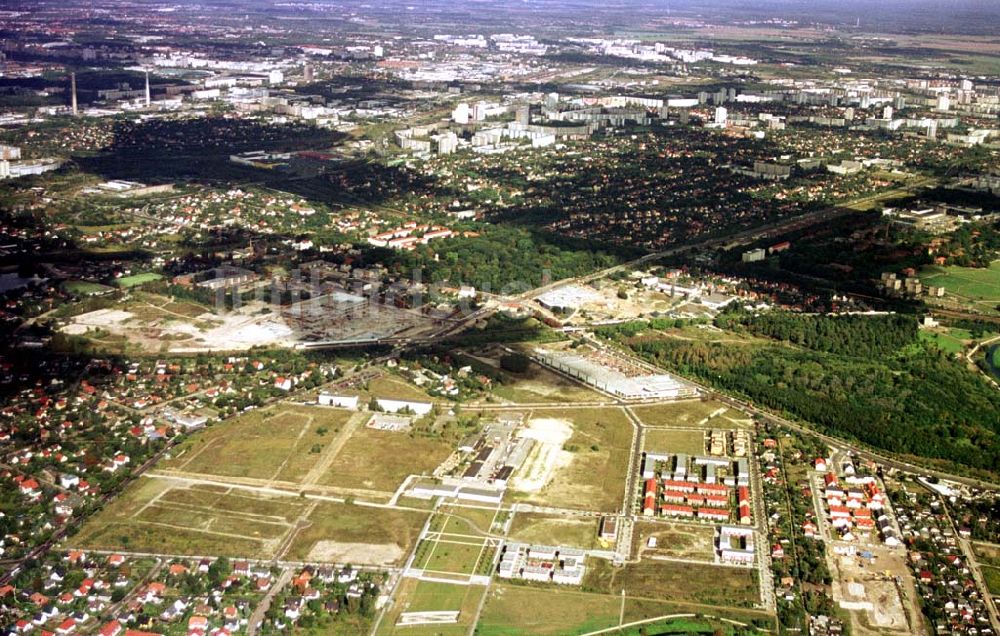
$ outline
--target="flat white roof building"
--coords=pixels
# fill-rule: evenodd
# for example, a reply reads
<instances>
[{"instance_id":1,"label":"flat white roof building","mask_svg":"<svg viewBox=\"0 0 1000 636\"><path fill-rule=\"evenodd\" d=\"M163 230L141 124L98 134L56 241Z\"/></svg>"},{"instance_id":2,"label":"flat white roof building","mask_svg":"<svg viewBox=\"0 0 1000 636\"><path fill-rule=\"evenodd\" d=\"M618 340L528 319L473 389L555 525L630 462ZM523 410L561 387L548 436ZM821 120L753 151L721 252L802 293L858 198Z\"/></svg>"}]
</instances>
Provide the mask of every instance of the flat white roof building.
<instances>
[{"instance_id":1,"label":"flat white roof building","mask_svg":"<svg viewBox=\"0 0 1000 636\"><path fill-rule=\"evenodd\" d=\"M336 395L323 392L318 397L318 404L320 405L357 410L359 400L358 396L348 396Z\"/></svg>"},{"instance_id":2,"label":"flat white roof building","mask_svg":"<svg viewBox=\"0 0 1000 636\"><path fill-rule=\"evenodd\" d=\"M408 410L417 415L421 416L430 413L433 407L433 403L384 399L380 398L375 401L383 411L390 413L397 413L401 411Z\"/></svg>"},{"instance_id":3,"label":"flat white roof building","mask_svg":"<svg viewBox=\"0 0 1000 636\"><path fill-rule=\"evenodd\" d=\"M646 374L630 376L588 357L570 353L551 351L539 348L533 352L540 362L616 396L628 399L675 398L697 395L696 389L668 374Z\"/></svg>"}]
</instances>

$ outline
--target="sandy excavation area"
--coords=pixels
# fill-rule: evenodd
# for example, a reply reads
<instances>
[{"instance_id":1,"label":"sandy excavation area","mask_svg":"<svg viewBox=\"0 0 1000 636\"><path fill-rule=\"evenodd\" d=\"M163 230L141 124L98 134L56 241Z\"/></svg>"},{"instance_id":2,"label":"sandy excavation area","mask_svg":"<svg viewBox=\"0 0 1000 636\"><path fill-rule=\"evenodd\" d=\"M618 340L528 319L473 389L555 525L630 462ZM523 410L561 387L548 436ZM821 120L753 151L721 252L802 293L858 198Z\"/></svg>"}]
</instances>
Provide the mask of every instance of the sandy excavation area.
<instances>
[{"instance_id":1,"label":"sandy excavation area","mask_svg":"<svg viewBox=\"0 0 1000 636\"><path fill-rule=\"evenodd\" d=\"M336 563L349 563L355 565L384 566L391 566L401 561L405 555L401 547L394 543L380 544L350 543L325 540L316 543L309 552L309 561Z\"/></svg>"},{"instance_id":2,"label":"sandy excavation area","mask_svg":"<svg viewBox=\"0 0 1000 636\"><path fill-rule=\"evenodd\" d=\"M125 336L130 342L159 351L164 342L168 343L169 350L176 352L193 352L209 350L245 349L255 346L293 346L298 340L293 330L280 315L248 315L237 313L222 315L206 314L195 319L186 319L170 317L152 320L142 320L132 312L113 309L102 309L76 316L62 328L63 332L73 335L86 335L90 330L99 329L115 335Z\"/></svg>"},{"instance_id":3,"label":"sandy excavation area","mask_svg":"<svg viewBox=\"0 0 1000 636\"><path fill-rule=\"evenodd\" d=\"M516 435L520 438L529 438L536 441L532 451L512 479L511 485L513 489L525 492L538 492L543 489L557 469L566 465L571 461L571 454L562 450L564 444L573 434L572 424L566 420L551 418L531 419Z\"/></svg>"}]
</instances>

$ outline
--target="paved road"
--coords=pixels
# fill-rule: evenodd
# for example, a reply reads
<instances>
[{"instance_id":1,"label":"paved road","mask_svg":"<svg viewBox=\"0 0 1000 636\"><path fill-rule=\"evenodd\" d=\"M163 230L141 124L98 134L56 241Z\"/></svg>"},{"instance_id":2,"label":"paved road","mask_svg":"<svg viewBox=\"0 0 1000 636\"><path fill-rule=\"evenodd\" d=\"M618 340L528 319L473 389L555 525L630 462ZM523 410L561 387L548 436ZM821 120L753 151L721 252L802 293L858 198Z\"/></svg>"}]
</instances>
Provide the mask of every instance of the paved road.
<instances>
[{"instance_id":1,"label":"paved road","mask_svg":"<svg viewBox=\"0 0 1000 636\"><path fill-rule=\"evenodd\" d=\"M276 595L288 584L292 577L294 570L291 568L285 568L279 577L273 584L259 604L255 608L248 621L247 636L256 636L258 627L262 622Z\"/></svg>"}]
</instances>

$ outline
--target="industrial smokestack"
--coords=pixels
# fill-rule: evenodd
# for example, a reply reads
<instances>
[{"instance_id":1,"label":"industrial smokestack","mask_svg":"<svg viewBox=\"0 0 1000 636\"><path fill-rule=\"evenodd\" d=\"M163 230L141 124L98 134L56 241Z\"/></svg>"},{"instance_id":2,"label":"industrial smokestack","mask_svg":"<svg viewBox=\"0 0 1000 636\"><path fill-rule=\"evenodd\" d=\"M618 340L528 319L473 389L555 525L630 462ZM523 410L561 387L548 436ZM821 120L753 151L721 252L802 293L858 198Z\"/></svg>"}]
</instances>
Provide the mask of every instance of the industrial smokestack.
<instances>
[{"instance_id":1,"label":"industrial smokestack","mask_svg":"<svg viewBox=\"0 0 1000 636\"><path fill-rule=\"evenodd\" d=\"M148 109L151 104L151 95L150 91L149 74L147 70L145 73L145 104Z\"/></svg>"},{"instance_id":2,"label":"industrial smokestack","mask_svg":"<svg viewBox=\"0 0 1000 636\"><path fill-rule=\"evenodd\" d=\"M75 73L71 73L71 111L74 116L78 114L77 90L76 85L76 78Z\"/></svg>"}]
</instances>

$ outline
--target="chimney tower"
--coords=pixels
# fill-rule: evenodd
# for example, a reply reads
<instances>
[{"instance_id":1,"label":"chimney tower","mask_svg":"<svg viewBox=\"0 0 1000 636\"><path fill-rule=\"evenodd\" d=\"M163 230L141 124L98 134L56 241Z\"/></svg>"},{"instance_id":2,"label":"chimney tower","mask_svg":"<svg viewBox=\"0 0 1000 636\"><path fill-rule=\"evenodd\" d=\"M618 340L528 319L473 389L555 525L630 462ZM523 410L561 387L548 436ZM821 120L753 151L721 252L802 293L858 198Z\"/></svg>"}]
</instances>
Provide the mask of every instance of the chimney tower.
<instances>
[{"instance_id":1,"label":"chimney tower","mask_svg":"<svg viewBox=\"0 0 1000 636\"><path fill-rule=\"evenodd\" d=\"M151 96L148 69L145 73L145 105L148 109L151 105Z\"/></svg>"},{"instance_id":2,"label":"chimney tower","mask_svg":"<svg viewBox=\"0 0 1000 636\"><path fill-rule=\"evenodd\" d=\"M76 85L76 77L74 71L71 75L71 111L74 116L78 114L77 90Z\"/></svg>"}]
</instances>

